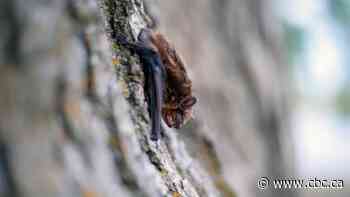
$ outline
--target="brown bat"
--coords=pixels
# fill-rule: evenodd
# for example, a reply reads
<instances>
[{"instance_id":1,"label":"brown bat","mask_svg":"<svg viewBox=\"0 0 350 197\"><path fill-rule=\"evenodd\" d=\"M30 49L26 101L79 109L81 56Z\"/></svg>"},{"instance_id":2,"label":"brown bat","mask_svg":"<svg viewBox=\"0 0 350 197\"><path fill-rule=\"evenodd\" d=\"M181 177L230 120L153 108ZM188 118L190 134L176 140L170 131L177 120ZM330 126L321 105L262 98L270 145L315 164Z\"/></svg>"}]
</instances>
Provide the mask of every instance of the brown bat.
<instances>
[{"instance_id":1,"label":"brown bat","mask_svg":"<svg viewBox=\"0 0 350 197\"><path fill-rule=\"evenodd\" d=\"M162 108L162 116L164 120L169 127L179 128L192 118L192 106L198 101L192 94L192 83L187 74L186 70L182 61L180 57L173 46L168 42L162 34L156 32L152 34L152 42L157 48L161 58L162 62L165 67L166 73L165 91L163 96L164 102Z\"/></svg>"},{"instance_id":2,"label":"brown bat","mask_svg":"<svg viewBox=\"0 0 350 197\"><path fill-rule=\"evenodd\" d=\"M147 94L147 98L149 105L149 111L152 121L152 128L151 139L155 141L158 140L160 134L161 116L169 127L179 128L192 118L192 106L196 103L197 99L192 96L192 83L188 76L183 63L175 50L164 37L164 36L159 33L155 32L150 29L142 29L136 42L132 43L123 38L119 37L117 38L118 42L127 47L138 54L143 65L143 69L145 74L146 82L145 86Z\"/></svg>"}]
</instances>

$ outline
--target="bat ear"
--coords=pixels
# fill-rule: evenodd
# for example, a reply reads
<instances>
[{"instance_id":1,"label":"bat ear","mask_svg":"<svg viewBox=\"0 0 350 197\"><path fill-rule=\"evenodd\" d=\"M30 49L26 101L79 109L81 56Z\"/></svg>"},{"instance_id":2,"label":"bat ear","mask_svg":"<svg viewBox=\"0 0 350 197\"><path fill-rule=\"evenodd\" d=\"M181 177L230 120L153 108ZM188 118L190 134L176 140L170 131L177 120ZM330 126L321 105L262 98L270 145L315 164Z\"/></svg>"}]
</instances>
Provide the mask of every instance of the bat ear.
<instances>
[{"instance_id":1,"label":"bat ear","mask_svg":"<svg viewBox=\"0 0 350 197\"><path fill-rule=\"evenodd\" d=\"M193 97L188 97L184 99L181 103L182 104L180 104L183 109L187 109L190 108L197 103L197 98L192 96Z\"/></svg>"}]
</instances>

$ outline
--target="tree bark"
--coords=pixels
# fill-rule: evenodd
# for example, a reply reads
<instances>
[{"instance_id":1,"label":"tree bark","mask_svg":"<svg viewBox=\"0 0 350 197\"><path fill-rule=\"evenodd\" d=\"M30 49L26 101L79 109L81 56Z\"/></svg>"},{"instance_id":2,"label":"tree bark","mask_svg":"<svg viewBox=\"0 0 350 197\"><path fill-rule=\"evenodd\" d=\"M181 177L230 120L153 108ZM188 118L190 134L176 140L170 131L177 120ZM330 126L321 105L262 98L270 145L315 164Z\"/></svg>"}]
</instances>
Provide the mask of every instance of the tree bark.
<instances>
[{"instance_id":1,"label":"tree bark","mask_svg":"<svg viewBox=\"0 0 350 197\"><path fill-rule=\"evenodd\" d=\"M288 83L285 79L287 72L283 58L278 27L265 26L275 17L270 15L271 2L262 3L258 0L240 1L163 1L156 3L149 0L72 0L57 1L51 0L14 0L0 2L0 108L0 196L26 197L82 196L86 197L97 196L191 196L253 196L257 195L256 183L258 176L286 176L286 160L281 153L287 150L280 144L289 145L283 140L286 135L285 125L288 117L285 100ZM172 39L187 63L199 101L196 111L197 117L182 130L176 131L166 128L164 138L157 143L150 140L150 121L144 96L142 67L137 57L121 47L113 38L121 34L135 40L140 30L151 23L151 19L157 20L161 32ZM148 9L144 9L145 1Z\"/></svg>"}]
</instances>

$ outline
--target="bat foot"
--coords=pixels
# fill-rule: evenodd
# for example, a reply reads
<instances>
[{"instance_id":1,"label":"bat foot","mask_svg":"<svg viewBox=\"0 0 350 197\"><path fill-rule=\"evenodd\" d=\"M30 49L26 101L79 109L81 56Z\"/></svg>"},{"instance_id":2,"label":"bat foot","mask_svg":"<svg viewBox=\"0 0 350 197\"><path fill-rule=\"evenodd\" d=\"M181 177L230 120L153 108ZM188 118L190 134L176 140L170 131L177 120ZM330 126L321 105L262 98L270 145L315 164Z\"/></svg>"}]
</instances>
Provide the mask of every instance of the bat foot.
<instances>
[{"instance_id":1,"label":"bat foot","mask_svg":"<svg viewBox=\"0 0 350 197\"><path fill-rule=\"evenodd\" d=\"M152 132L150 136L150 139L153 141L158 141L158 139L161 139L166 137L166 135L163 129L161 129L159 133L159 134L155 132Z\"/></svg>"},{"instance_id":2,"label":"bat foot","mask_svg":"<svg viewBox=\"0 0 350 197\"><path fill-rule=\"evenodd\" d=\"M153 141L158 141L159 137L159 136L156 132L152 132L150 136L150 139Z\"/></svg>"}]
</instances>

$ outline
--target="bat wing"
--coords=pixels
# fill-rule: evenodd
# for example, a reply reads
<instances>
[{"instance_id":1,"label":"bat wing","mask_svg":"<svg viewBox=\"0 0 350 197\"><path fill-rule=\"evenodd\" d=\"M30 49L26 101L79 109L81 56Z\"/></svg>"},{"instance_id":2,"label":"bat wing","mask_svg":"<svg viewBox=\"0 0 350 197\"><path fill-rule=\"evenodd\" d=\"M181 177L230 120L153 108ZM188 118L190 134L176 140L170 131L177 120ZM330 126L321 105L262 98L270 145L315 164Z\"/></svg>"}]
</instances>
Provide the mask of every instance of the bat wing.
<instances>
[{"instance_id":1,"label":"bat wing","mask_svg":"<svg viewBox=\"0 0 350 197\"><path fill-rule=\"evenodd\" d=\"M159 57L158 57L153 60L155 61L153 64L150 68L149 84L150 98L150 108L152 123L152 128L151 139L155 141L159 140L161 129L161 110L163 103L163 82L164 84L163 75L163 65L161 62Z\"/></svg>"}]
</instances>

